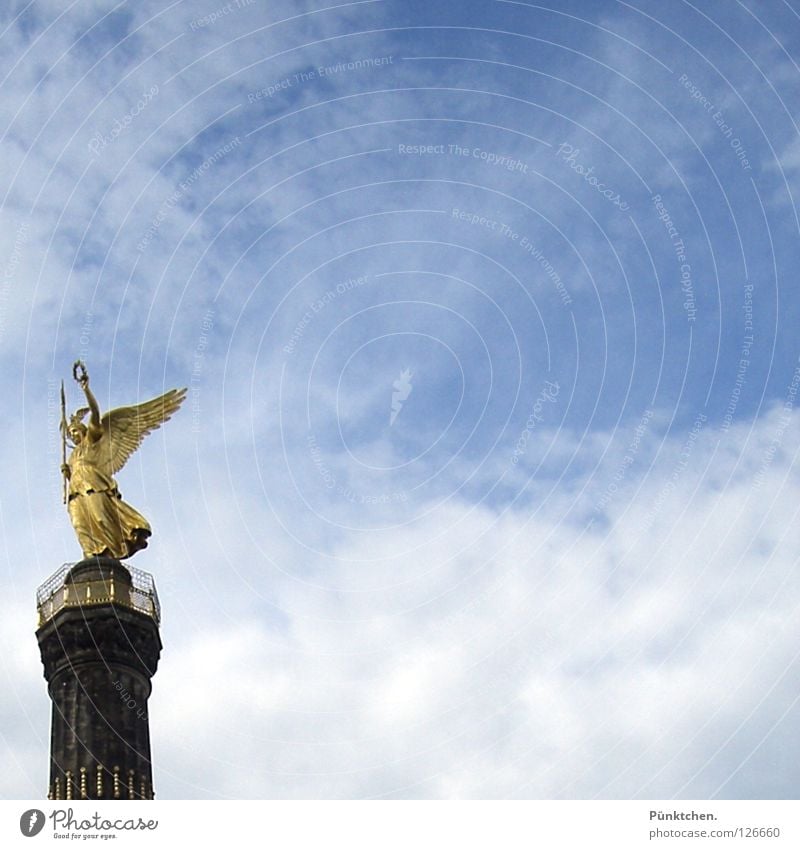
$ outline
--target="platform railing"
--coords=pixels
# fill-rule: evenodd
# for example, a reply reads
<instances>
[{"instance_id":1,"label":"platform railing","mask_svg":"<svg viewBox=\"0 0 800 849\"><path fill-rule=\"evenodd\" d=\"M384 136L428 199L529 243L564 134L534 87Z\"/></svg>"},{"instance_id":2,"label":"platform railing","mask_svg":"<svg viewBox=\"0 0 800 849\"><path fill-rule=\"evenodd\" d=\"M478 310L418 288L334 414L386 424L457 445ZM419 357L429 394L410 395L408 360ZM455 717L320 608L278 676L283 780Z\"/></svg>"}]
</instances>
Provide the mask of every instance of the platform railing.
<instances>
[{"instance_id":1,"label":"platform railing","mask_svg":"<svg viewBox=\"0 0 800 849\"><path fill-rule=\"evenodd\" d=\"M121 563L131 576L131 584L115 582L112 576L107 580L88 580L68 581L68 576L75 563L65 563L36 590L39 627L52 618L61 610L68 607L82 607L113 603L141 612L153 618L160 625L161 610L152 574Z\"/></svg>"}]
</instances>

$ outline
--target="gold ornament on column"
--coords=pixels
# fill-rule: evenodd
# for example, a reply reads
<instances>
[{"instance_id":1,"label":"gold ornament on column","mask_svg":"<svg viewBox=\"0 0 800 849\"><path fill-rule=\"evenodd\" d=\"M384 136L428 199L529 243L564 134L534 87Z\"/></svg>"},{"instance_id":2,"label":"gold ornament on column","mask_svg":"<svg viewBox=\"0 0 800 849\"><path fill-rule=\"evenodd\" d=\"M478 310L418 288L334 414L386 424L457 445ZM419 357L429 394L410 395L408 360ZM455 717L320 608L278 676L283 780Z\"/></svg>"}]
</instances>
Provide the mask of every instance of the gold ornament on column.
<instances>
[{"instance_id":1,"label":"gold ornament on column","mask_svg":"<svg viewBox=\"0 0 800 849\"><path fill-rule=\"evenodd\" d=\"M121 559L129 557L147 546L151 531L149 523L139 512L122 500L114 475L120 470L150 432L158 428L176 412L186 397L187 388L171 390L152 400L136 405L116 408L101 416L98 404L89 386L89 378L85 365L79 360L73 365L73 377L84 392L88 406L78 409L67 422L64 404L62 402L62 429L64 441L69 440L73 447L68 459L64 458L61 468L67 490L67 506L69 515L85 557L106 556ZM82 421L89 414L88 426Z\"/></svg>"}]
</instances>

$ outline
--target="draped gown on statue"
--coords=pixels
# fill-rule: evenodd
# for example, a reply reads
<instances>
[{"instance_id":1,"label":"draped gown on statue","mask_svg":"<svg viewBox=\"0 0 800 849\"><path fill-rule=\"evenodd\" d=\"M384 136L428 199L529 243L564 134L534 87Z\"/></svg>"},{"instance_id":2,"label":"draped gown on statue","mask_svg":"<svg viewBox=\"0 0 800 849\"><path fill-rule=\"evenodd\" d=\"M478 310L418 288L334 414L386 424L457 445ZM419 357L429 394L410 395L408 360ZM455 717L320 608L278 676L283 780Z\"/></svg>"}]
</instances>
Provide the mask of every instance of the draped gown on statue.
<instances>
[{"instance_id":1,"label":"draped gown on statue","mask_svg":"<svg viewBox=\"0 0 800 849\"><path fill-rule=\"evenodd\" d=\"M69 459L70 471L68 509L71 520L85 557L107 554L120 560L147 546L147 539L151 534L150 525L142 515L122 499L115 480L102 467L107 453L101 439L95 442L85 437L73 450Z\"/></svg>"}]
</instances>

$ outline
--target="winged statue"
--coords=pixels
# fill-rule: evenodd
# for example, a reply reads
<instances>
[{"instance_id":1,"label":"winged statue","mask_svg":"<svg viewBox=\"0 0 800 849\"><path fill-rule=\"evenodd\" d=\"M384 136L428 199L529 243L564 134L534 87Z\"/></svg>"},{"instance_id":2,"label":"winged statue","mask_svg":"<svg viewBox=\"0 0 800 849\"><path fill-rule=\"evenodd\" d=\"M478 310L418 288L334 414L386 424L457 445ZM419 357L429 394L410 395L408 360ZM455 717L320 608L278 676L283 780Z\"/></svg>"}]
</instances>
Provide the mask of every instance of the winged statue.
<instances>
[{"instance_id":1,"label":"winged statue","mask_svg":"<svg viewBox=\"0 0 800 849\"><path fill-rule=\"evenodd\" d=\"M137 511L123 500L113 476L120 471L148 434L157 429L177 411L186 396L187 389L173 389L156 398L137 405L115 408L101 416L98 404L90 388L88 374L83 363L77 360L73 368L73 376L84 392L88 406L78 409L67 423L62 383L62 416L63 452L61 469L65 479L65 498L70 518L85 557L106 556L121 559L129 557L147 546L151 531L148 521ZM65 453L67 439L73 447L68 460ZM88 425L83 422L88 413Z\"/></svg>"}]
</instances>

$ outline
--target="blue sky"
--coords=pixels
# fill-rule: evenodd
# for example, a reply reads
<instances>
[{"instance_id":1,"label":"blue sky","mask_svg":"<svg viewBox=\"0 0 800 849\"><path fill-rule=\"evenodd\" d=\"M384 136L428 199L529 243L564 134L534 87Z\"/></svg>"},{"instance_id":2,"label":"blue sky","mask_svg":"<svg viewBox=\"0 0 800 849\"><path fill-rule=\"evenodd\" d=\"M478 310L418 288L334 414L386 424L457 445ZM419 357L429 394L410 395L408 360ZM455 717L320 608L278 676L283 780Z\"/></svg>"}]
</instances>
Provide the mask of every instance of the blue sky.
<instances>
[{"instance_id":1,"label":"blue sky","mask_svg":"<svg viewBox=\"0 0 800 849\"><path fill-rule=\"evenodd\" d=\"M0 449L8 482L0 501L4 596L0 795L36 798L46 785L49 706L33 634L35 586L80 551L60 503L56 386L78 356L87 362L102 409L147 399L174 385L191 388L184 408L117 476L125 498L151 520L155 537L133 564L154 573L162 597L164 653L150 705L157 792L161 798L761 798L794 796L800 775L789 753L798 734L797 413L798 229L800 11L790 2L407 2L85 2L10 3L0 15L2 165L0 335L9 436Z\"/></svg>"}]
</instances>

